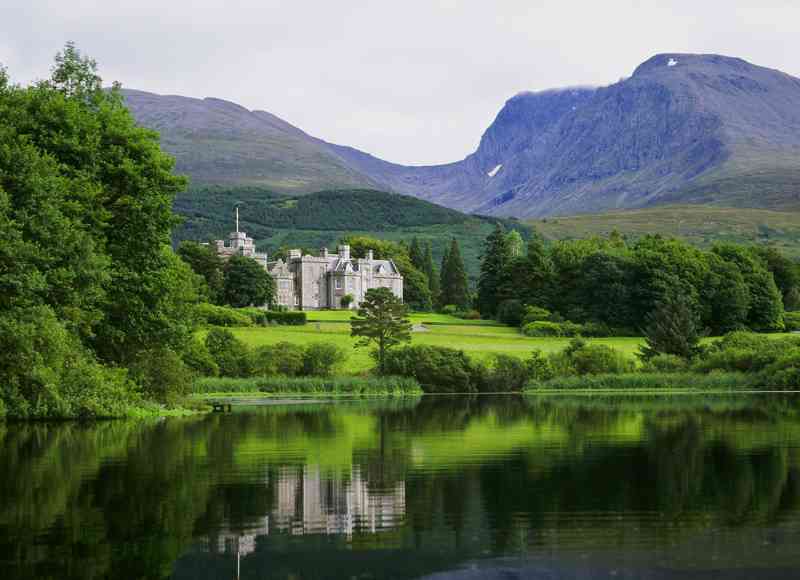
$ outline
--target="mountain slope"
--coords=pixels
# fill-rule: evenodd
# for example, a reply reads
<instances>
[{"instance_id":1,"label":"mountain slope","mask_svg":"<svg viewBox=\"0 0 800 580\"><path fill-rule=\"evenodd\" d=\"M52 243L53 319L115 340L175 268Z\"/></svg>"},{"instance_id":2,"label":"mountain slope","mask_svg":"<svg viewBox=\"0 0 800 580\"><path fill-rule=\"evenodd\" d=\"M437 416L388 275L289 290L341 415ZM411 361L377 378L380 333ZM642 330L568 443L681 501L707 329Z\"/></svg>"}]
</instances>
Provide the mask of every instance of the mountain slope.
<instances>
[{"instance_id":1,"label":"mountain slope","mask_svg":"<svg viewBox=\"0 0 800 580\"><path fill-rule=\"evenodd\" d=\"M329 153L325 147L299 129L271 114L263 111L250 111L236 104L213 98L199 99L176 96L164 96L140 91L125 89L123 93L127 105L139 124L160 131L163 148L176 157L176 170L191 176L193 183L246 184L265 186L276 192L292 193L314 191L325 188L370 186L373 182Z\"/></svg>"},{"instance_id":2,"label":"mountain slope","mask_svg":"<svg viewBox=\"0 0 800 580\"><path fill-rule=\"evenodd\" d=\"M735 58L712 55L659 54L639 66L631 77L607 87L524 94L510 99L483 137L478 151L461 162L435 167L414 168L381 163L340 147L331 147L354 168L391 189L466 210L504 215L531 216L586 212L681 202L791 209L800 207L800 79Z\"/></svg>"},{"instance_id":3,"label":"mountain slope","mask_svg":"<svg viewBox=\"0 0 800 580\"><path fill-rule=\"evenodd\" d=\"M664 54L653 57L638 67L631 76L607 87L566 89L520 94L510 99L484 134L477 150L461 161L437 166L411 167L390 163L350 147L326 143L265 112L252 112L222 100L164 97L133 91L125 93L130 107L140 124L160 130L165 148L178 158L178 169L189 174L195 183L262 184L274 191L296 194L331 188L371 187L411 195L466 212L522 217L570 214L681 203L791 210L800 209L800 79L735 58L713 55Z\"/></svg>"}]
</instances>

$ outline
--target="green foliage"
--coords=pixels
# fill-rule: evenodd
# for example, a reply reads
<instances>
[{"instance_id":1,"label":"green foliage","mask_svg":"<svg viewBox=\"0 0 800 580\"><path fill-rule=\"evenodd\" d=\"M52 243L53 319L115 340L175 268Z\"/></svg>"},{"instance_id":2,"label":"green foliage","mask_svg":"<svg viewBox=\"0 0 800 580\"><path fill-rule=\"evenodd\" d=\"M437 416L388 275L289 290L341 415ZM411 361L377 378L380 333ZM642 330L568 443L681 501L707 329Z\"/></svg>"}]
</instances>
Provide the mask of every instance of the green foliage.
<instances>
[{"instance_id":1,"label":"green foliage","mask_svg":"<svg viewBox=\"0 0 800 580\"><path fill-rule=\"evenodd\" d=\"M657 390L682 389L717 391L728 391L736 389L749 389L753 387L753 377L740 373L714 373L706 375L694 373L668 372L664 373L642 373L602 374L579 376L562 376L543 381L531 381L525 386L526 391L547 390Z\"/></svg>"},{"instance_id":2,"label":"green foliage","mask_svg":"<svg viewBox=\"0 0 800 580\"><path fill-rule=\"evenodd\" d=\"M219 376L219 367L207 347L204 341L195 338L189 342L183 356L183 361L188 368L198 376L205 377Z\"/></svg>"},{"instance_id":3,"label":"green foliage","mask_svg":"<svg viewBox=\"0 0 800 580\"><path fill-rule=\"evenodd\" d=\"M512 296L512 266L514 262L514 258L507 234L501 224L497 224L495 230L486 238L478 283L477 307L483 316L494 317L497 312L498 305L504 300Z\"/></svg>"},{"instance_id":4,"label":"green foliage","mask_svg":"<svg viewBox=\"0 0 800 580\"><path fill-rule=\"evenodd\" d=\"M608 346L600 344L586 345L573 351L570 356L572 365L578 375L605 374L616 374L630 372L634 370L634 363L621 353Z\"/></svg>"},{"instance_id":5,"label":"green foliage","mask_svg":"<svg viewBox=\"0 0 800 580\"><path fill-rule=\"evenodd\" d=\"M274 362L274 367L277 374L290 377L302 376L305 365L304 361L305 357L304 347L300 345L284 342L280 342L273 347L272 358Z\"/></svg>"},{"instance_id":6,"label":"green foliage","mask_svg":"<svg viewBox=\"0 0 800 580\"><path fill-rule=\"evenodd\" d=\"M552 313L547 309L537 306L526 306L521 325L525 325L533 322L550 321L552 320Z\"/></svg>"},{"instance_id":7,"label":"green foliage","mask_svg":"<svg viewBox=\"0 0 800 580\"><path fill-rule=\"evenodd\" d=\"M518 327L522 322L526 314L526 309L521 300L513 299L508 299L500 303L498 307L496 317L499 322L512 326Z\"/></svg>"},{"instance_id":8,"label":"green foliage","mask_svg":"<svg viewBox=\"0 0 800 580\"><path fill-rule=\"evenodd\" d=\"M252 326L253 322L252 317L245 312L230 307L222 306L218 306L206 303L202 303L197 306L197 311L199 322L210 325L227 327L248 326Z\"/></svg>"},{"instance_id":9,"label":"green foliage","mask_svg":"<svg viewBox=\"0 0 800 580\"><path fill-rule=\"evenodd\" d=\"M224 276L222 298L225 304L235 307L261 306L274 302L275 296L275 281L265 268L254 259L244 256L232 256L227 261L224 267Z\"/></svg>"},{"instance_id":10,"label":"green foliage","mask_svg":"<svg viewBox=\"0 0 800 580\"><path fill-rule=\"evenodd\" d=\"M792 311L790 312L785 312L783 318L785 329L788 332L795 332L800 331L800 312L796 311Z\"/></svg>"},{"instance_id":11,"label":"green foliage","mask_svg":"<svg viewBox=\"0 0 800 580\"><path fill-rule=\"evenodd\" d=\"M151 351L173 352L179 359L194 330L199 286L197 276L170 250L170 231L176 221L171 208L175 196L185 185L185 179L172 174L173 160L161 152L157 133L138 127L123 103L117 87L104 92L94 64L69 43L57 57L51 78L28 88L0 82L0 232L3 242L0 252L0 309L10 327L20 324L29 329L49 327L60 347L51 342L37 356L5 371L0 380L10 416L32 417L120 415L136 396L124 394L135 387L126 381L124 369ZM144 373L131 373L132 377L146 381Z\"/></svg>"},{"instance_id":12,"label":"green foliage","mask_svg":"<svg viewBox=\"0 0 800 580\"><path fill-rule=\"evenodd\" d=\"M353 303L355 299L353 295L348 293L341 297L340 301L340 305L342 309L349 309Z\"/></svg>"},{"instance_id":13,"label":"green foliage","mask_svg":"<svg viewBox=\"0 0 800 580\"><path fill-rule=\"evenodd\" d=\"M647 373L669 373L686 372L689 367L689 363L685 358L672 354L658 354L648 359L641 367L641 371Z\"/></svg>"},{"instance_id":14,"label":"green foliage","mask_svg":"<svg viewBox=\"0 0 800 580\"><path fill-rule=\"evenodd\" d=\"M139 353L138 357L129 365L130 375L142 389L143 393L149 398L162 403L171 404L177 403L188 391L193 378L193 372L184 362L178 354L168 348L162 347Z\"/></svg>"},{"instance_id":15,"label":"green foliage","mask_svg":"<svg viewBox=\"0 0 800 580\"><path fill-rule=\"evenodd\" d=\"M337 345L330 343L316 343L306 346L303 357L303 375L308 376L330 377L335 367L343 363L347 356L347 352Z\"/></svg>"},{"instance_id":16,"label":"green foliage","mask_svg":"<svg viewBox=\"0 0 800 580\"><path fill-rule=\"evenodd\" d=\"M420 386L413 378L393 376L347 377L278 377L260 376L246 379L212 378L199 380L194 384L193 392L198 394L209 393L241 393L298 394L326 395L335 394L358 395L383 395L396 396L417 395L422 392Z\"/></svg>"},{"instance_id":17,"label":"green foliage","mask_svg":"<svg viewBox=\"0 0 800 580\"><path fill-rule=\"evenodd\" d=\"M303 311L290 311L270 310L265 313L266 320L268 323L272 323L280 325L299 326L307 324L307 313Z\"/></svg>"},{"instance_id":18,"label":"green foliage","mask_svg":"<svg viewBox=\"0 0 800 580\"><path fill-rule=\"evenodd\" d=\"M184 241L177 247L177 253L197 275L201 276L205 282L207 300L217 305L222 301L224 293L224 262L217 253L213 246L190 241Z\"/></svg>"},{"instance_id":19,"label":"green foliage","mask_svg":"<svg viewBox=\"0 0 800 580\"><path fill-rule=\"evenodd\" d=\"M439 299L441 305L453 305L462 310L468 309L470 305L469 288L467 276L459 245L456 239L453 238L449 249L445 254L442 260L441 273L441 283Z\"/></svg>"},{"instance_id":20,"label":"green foliage","mask_svg":"<svg viewBox=\"0 0 800 580\"><path fill-rule=\"evenodd\" d=\"M522 331L526 336L535 337L573 337L583 334L584 327L579 324L567 321L563 322L537 321L527 323L522 327Z\"/></svg>"},{"instance_id":21,"label":"green foliage","mask_svg":"<svg viewBox=\"0 0 800 580\"><path fill-rule=\"evenodd\" d=\"M411 324L407 317L407 309L393 293L387 288L374 288L367 291L358 311L358 317L351 318L351 336L359 338L357 346L367 346L374 345L379 374L386 374L385 367L386 354L388 350L397 345L411 340Z\"/></svg>"},{"instance_id":22,"label":"green foliage","mask_svg":"<svg viewBox=\"0 0 800 580\"><path fill-rule=\"evenodd\" d=\"M531 370L528 364L520 358L503 354L498 354L493 356L488 367L481 385L479 386L481 391L494 393L503 392L521 392L531 377Z\"/></svg>"},{"instance_id":23,"label":"green foliage","mask_svg":"<svg viewBox=\"0 0 800 580\"><path fill-rule=\"evenodd\" d=\"M697 354L700 335L697 329L697 317L692 310L692 304L681 294L668 298L657 307L655 311L648 315L645 333L646 345L641 348L641 355L644 360L648 359L659 354L671 354L687 359Z\"/></svg>"},{"instance_id":24,"label":"green foliage","mask_svg":"<svg viewBox=\"0 0 800 580\"><path fill-rule=\"evenodd\" d=\"M428 278L430 294L433 304L439 304L439 301L441 289L441 280L440 275L434 264L431 244L428 241L425 245L425 250L423 259L422 270ZM798 298L798 303L800 306L800 295Z\"/></svg>"},{"instance_id":25,"label":"green foliage","mask_svg":"<svg viewBox=\"0 0 800 580\"><path fill-rule=\"evenodd\" d=\"M532 381L546 381L552 379L556 374L555 369L550 359L539 350L536 350L532 352L530 357L527 362L528 372L529 376Z\"/></svg>"},{"instance_id":26,"label":"green foliage","mask_svg":"<svg viewBox=\"0 0 800 580\"><path fill-rule=\"evenodd\" d=\"M205 346L216 364L220 376L227 377L248 377L252 372L252 362L249 347L233 335L229 330L221 328L212 328L205 337Z\"/></svg>"},{"instance_id":27,"label":"green foliage","mask_svg":"<svg viewBox=\"0 0 800 580\"><path fill-rule=\"evenodd\" d=\"M36 306L28 309L11 310L0 315L0 376L4 377L0 391L0 400L7 416L16 419L45 418L87 418L123 416L137 400L123 370L108 368L97 362L91 353L56 315L48 306Z\"/></svg>"},{"instance_id":28,"label":"green foliage","mask_svg":"<svg viewBox=\"0 0 800 580\"><path fill-rule=\"evenodd\" d=\"M384 374L411 377L421 385L423 390L428 393L469 393L478 391L481 380L476 374L476 368L466 354L462 351L445 347L427 346L408 346L387 352L384 363Z\"/></svg>"}]
</instances>

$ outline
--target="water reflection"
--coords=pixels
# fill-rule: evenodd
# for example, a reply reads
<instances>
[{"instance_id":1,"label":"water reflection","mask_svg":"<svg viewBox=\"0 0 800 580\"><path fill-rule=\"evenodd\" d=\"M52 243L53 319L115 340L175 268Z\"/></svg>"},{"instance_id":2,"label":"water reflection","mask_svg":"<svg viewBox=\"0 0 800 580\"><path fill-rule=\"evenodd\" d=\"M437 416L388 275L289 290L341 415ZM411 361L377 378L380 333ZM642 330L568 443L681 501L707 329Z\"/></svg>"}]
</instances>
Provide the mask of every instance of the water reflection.
<instances>
[{"instance_id":1,"label":"water reflection","mask_svg":"<svg viewBox=\"0 0 800 580\"><path fill-rule=\"evenodd\" d=\"M247 408L231 414L151 422L113 422L90 425L72 424L0 425L0 572L4 578L232 578L403 578L544 577L729 578L793 576L800 570L800 417L796 398L771 396L643 398L594 398L436 397L413 401Z\"/></svg>"}]
</instances>

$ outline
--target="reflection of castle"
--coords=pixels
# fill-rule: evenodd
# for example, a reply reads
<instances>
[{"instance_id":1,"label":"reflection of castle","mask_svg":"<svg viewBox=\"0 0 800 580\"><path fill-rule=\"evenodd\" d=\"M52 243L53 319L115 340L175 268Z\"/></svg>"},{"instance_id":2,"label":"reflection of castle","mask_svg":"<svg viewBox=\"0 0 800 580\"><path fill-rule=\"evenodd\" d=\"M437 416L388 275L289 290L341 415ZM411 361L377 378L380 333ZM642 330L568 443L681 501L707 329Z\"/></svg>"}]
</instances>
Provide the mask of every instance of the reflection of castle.
<instances>
[{"instance_id":1,"label":"reflection of castle","mask_svg":"<svg viewBox=\"0 0 800 580\"><path fill-rule=\"evenodd\" d=\"M265 517L259 525L253 526L241 533L234 532L226 528L221 529L211 534L206 538L203 546L205 550L214 553L218 553L239 554L243 556L250 554L255 551L256 540L257 536L268 534L269 524L269 517Z\"/></svg>"},{"instance_id":2,"label":"reflection of castle","mask_svg":"<svg viewBox=\"0 0 800 580\"><path fill-rule=\"evenodd\" d=\"M405 482L396 483L391 489L383 491L370 490L366 480L358 466L352 467L350 481L321 477L318 466L307 466L300 468L283 468L279 475L277 498L272 515L273 529L297 535L315 533L352 535L355 530L373 533L394 528L400 525L405 514Z\"/></svg>"}]
</instances>

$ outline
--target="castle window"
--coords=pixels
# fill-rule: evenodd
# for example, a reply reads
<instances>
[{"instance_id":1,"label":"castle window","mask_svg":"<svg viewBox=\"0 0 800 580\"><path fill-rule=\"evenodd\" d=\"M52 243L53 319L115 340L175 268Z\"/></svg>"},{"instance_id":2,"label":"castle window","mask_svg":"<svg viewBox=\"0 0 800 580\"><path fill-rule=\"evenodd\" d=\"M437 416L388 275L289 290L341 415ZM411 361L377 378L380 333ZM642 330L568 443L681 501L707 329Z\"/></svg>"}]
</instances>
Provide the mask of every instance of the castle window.
<instances>
[{"instance_id":1,"label":"castle window","mask_svg":"<svg viewBox=\"0 0 800 580\"><path fill-rule=\"evenodd\" d=\"M342 282L341 278L336 278L335 283L335 288L338 290L342 289Z\"/></svg>"}]
</instances>

